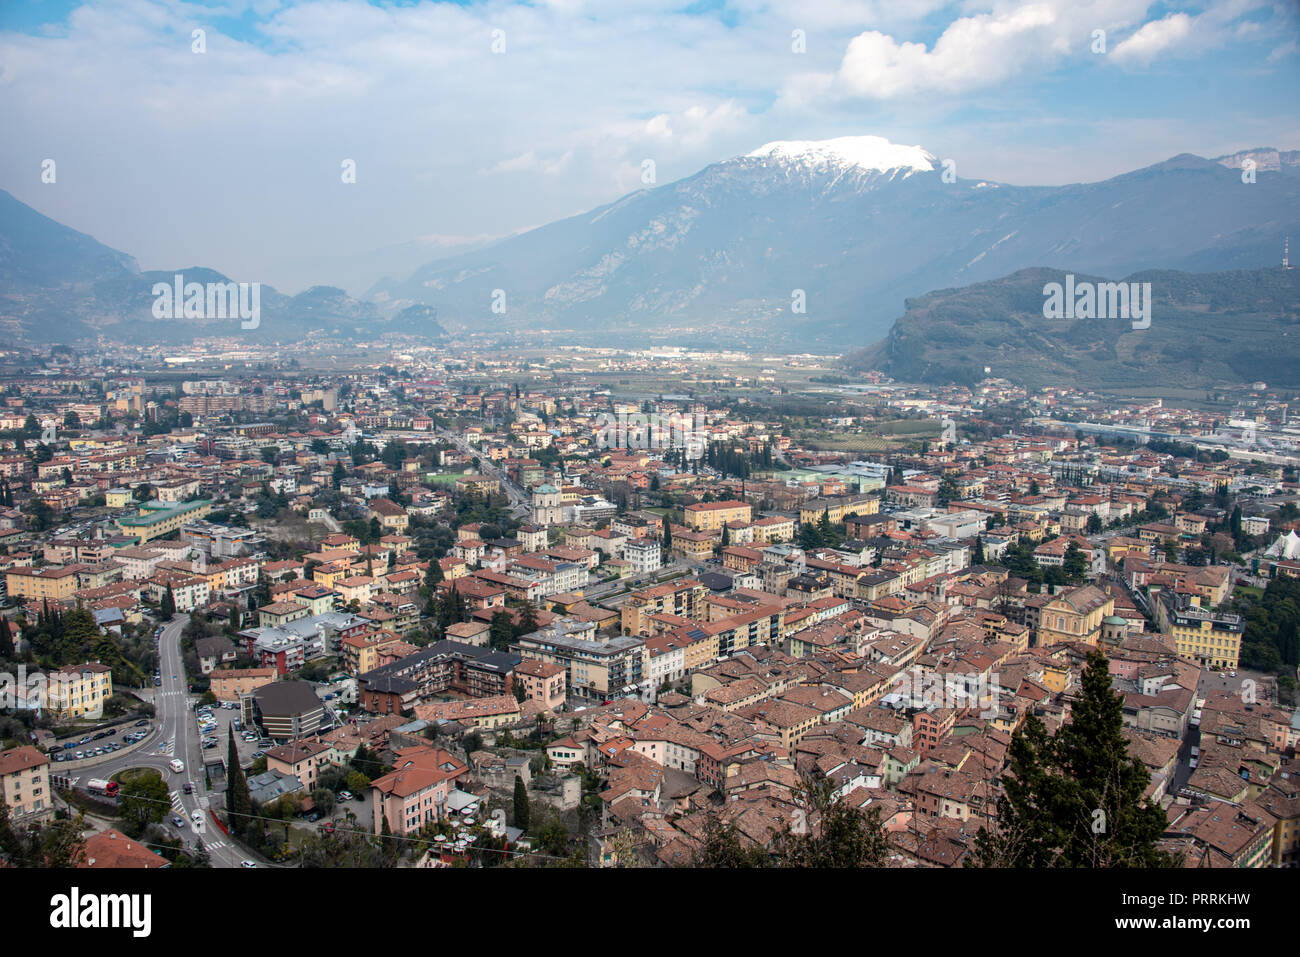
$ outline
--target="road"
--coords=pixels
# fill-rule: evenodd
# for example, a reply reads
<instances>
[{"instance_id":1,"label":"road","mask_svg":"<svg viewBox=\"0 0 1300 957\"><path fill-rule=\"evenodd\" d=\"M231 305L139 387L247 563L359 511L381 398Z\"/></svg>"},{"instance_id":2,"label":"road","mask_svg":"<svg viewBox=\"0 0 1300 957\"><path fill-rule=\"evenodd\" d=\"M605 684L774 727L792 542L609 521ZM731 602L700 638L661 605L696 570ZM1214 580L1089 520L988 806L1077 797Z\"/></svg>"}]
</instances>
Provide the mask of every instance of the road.
<instances>
[{"instance_id":1,"label":"road","mask_svg":"<svg viewBox=\"0 0 1300 957\"><path fill-rule=\"evenodd\" d=\"M479 467L482 472L498 479L516 513L521 509L526 511L528 507L528 498L520 488L510 479L508 475L479 450L472 447L464 439L452 432L445 430L438 430L437 435L456 446L462 453L479 460Z\"/></svg>"},{"instance_id":2,"label":"road","mask_svg":"<svg viewBox=\"0 0 1300 957\"><path fill-rule=\"evenodd\" d=\"M165 626L159 644L161 687L154 690L153 701L156 709L153 737L130 754L113 753L102 761L68 774L75 782L94 777L106 778L130 768L146 767L158 770L169 787L172 807L164 817L164 826L172 833L179 833L189 846L200 842L208 852L213 867L239 867L246 856L212 822L207 810L211 802L221 800L219 791L205 792L201 740L187 688L180 645L181 635L189 616L179 616ZM175 756L185 763L185 773L171 771L170 762ZM203 825L197 827L190 818L194 810L204 811ZM186 819L183 833L170 822L174 814ZM182 793L186 781L192 784L193 794Z\"/></svg>"}]
</instances>

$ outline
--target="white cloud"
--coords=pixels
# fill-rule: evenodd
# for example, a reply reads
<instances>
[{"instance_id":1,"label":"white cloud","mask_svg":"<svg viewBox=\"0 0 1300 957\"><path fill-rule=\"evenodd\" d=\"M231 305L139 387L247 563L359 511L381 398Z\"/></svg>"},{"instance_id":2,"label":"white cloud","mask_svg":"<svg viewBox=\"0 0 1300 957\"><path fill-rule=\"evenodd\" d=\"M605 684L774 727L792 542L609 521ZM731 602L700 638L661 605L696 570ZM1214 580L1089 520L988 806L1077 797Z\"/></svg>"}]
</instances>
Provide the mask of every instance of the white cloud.
<instances>
[{"instance_id":1,"label":"white cloud","mask_svg":"<svg viewBox=\"0 0 1300 957\"><path fill-rule=\"evenodd\" d=\"M174 0L84 0L57 29L38 36L0 31L0 185L40 211L134 255L146 269L202 262L236 277L253 273L283 289L329 280L304 266L429 235L496 236L611 201L641 184L641 163L653 158L659 185L772 140L875 134L941 151L941 139L959 139L957 110L1001 97L1007 81L1087 56L1088 35L1099 26L1118 38L1142 31L1150 0L809 0L796 6L772 0L727 0L725 14L683 14L681 0L539 0L531 5L492 0L373 5L362 0L225 0L225 10ZM1199 17L1230 24L1266 0L1212 2ZM1026 86L1017 91L1016 109L1053 113L1050 95L1040 104ZM58 159L58 188L39 183L39 160ZM190 29L207 28L207 54L190 52ZM342 159L357 160L357 184L339 182ZM807 30L807 53L791 51L790 31ZM1269 25L1236 41L1268 46ZM491 53L493 29L506 32L507 53ZM242 23L234 37L221 32L222 13ZM1170 153L1198 146L1180 141Z\"/></svg>"},{"instance_id":2,"label":"white cloud","mask_svg":"<svg viewBox=\"0 0 1300 957\"><path fill-rule=\"evenodd\" d=\"M1193 29L1193 20L1187 13L1175 13L1157 21L1149 22L1115 47L1111 55L1118 62L1123 64L1135 62L1146 64L1160 54L1178 46L1190 37Z\"/></svg>"}]
</instances>

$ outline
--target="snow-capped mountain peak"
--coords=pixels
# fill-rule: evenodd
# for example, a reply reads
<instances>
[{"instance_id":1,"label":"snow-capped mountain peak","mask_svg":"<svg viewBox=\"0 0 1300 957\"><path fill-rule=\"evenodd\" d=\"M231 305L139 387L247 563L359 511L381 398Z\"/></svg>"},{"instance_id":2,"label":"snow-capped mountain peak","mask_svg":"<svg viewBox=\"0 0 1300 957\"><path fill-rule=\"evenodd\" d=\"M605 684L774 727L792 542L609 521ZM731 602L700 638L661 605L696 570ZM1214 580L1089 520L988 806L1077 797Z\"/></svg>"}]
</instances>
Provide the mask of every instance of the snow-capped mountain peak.
<instances>
[{"instance_id":1,"label":"snow-capped mountain peak","mask_svg":"<svg viewBox=\"0 0 1300 957\"><path fill-rule=\"evenodd\" d=\"M857 168L870 171L904 170L905 174L934 171L936 158L921 147L895 144L882 137L865 135L843 137L817 141L772 141L746 155L751 158L771 159L817 167Z\"/></svg>"}]
</instances>

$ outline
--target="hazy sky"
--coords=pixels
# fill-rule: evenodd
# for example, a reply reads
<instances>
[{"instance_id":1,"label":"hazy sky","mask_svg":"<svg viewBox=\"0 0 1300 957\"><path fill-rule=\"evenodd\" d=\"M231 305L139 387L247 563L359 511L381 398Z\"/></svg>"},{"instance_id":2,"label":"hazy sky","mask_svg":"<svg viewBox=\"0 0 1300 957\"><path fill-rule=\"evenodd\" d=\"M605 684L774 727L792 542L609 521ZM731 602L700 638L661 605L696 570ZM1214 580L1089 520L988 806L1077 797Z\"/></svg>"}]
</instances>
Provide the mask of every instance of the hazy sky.
<instances>
[{"instance_id":1,"label":"hazy sky","mask_svg":"<svg viewBox=\"0 0 1300 957\"><path fill-rule=\"evenodd\" d=\"M43 213L136 257L143 269L210 265L237 280L266 282L290 293L320 282L359 292L384 270L401 275L457 245L507 235L591 208L641 187L642 160L654 159L659 185L773 140L875 134L955 160L958 175L1028 185L1098 180L1187 151L1209 157L1257 146L1300 149L1300 22L1294 2L1144 2L1140 0L1044 0L1034 3L919 0L834 0L691 2L550 0L471 3L239 0L227 2L0 0L0 186ZM45 159L56 161L56 183L41 183ZM355 161L356 183L342 183L343 161ZM205 52L194 52L197 29L204 30Z\"/></svg>"}]
</instances>

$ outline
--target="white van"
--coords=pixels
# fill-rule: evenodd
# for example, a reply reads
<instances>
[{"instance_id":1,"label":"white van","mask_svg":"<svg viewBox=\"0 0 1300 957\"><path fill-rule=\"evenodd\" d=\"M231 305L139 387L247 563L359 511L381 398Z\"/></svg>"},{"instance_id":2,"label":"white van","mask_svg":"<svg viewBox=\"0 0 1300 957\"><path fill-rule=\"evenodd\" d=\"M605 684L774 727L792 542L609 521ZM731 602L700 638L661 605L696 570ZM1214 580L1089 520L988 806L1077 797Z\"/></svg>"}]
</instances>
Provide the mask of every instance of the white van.
<instances>
[{"instance_id":1,"label":"white van","mask_svg":"<svg viewBox=\"0 0 1300 957\"><path fill-rule=\"evenodd\" d=\"M185 769L184 763L178 759L173 759L170 763L171 770L176 773L183 773Z\"/></svg>"}]
</instances>

